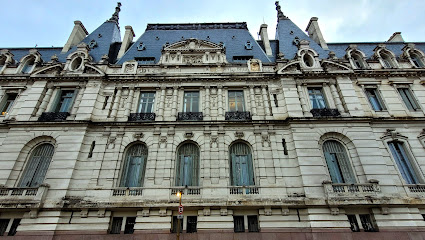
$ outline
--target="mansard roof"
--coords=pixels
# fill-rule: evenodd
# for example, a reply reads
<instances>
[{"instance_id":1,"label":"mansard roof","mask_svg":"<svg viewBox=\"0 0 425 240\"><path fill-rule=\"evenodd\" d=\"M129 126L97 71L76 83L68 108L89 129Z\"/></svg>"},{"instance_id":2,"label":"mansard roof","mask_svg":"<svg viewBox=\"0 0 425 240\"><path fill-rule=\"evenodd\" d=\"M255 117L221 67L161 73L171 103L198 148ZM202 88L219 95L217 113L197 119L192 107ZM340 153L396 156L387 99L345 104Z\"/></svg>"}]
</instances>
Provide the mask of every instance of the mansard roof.
<instances>
[{"instance_id":1,"label":"mansard roof","mask_svg":"<svg viewBox=\"0 0 425 240\"><path fill-rule=\"evenodd\" d=\"M233 23L196 23L174 24L148 24L145 33L130 47L126 53L118 62L118 64L137 58L148 57L154 57L156 64L159 60L163 47L167 44L172 44L181 40L193 38L201 40L206 40L218 44L223 43L226 50L226 57L228 62L233 62L233 56L251 56L264 62L271 62L263 50L250 33L245 22L237 22ZM245 49L245 43L250 42L253 46L252 50ZM145 50L139 51L138 47L141 43L145 45Z\"/></svg>"}]
</instances>

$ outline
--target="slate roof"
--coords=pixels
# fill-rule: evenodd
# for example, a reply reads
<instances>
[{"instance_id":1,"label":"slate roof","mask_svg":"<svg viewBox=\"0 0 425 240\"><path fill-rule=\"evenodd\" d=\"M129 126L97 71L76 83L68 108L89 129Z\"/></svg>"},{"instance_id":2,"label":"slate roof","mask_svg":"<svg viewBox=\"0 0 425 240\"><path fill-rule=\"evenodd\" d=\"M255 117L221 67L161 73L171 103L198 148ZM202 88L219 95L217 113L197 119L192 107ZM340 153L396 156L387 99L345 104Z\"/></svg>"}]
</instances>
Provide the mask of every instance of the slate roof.
<instances>
[{"instance_id":1,"label":"slate roof","mask_svg":"<svg viewBox=\"0 0 425 240\"><path fill-rule=\"evenodd\" d=\"M193 38L210 41L217 44L223 42L226 49L227 62L233 62L233 56L251 56L264 62L271 62L271 61L257 42L252 36L248 30L246 23L242 23L223 23L169 24L148 24L146 31L127 51L123 57L116 64L121 64L126 61L133 60L134 58L147 57L155 57L155 64L159 61L163 46L167 43L171 44L186 39ZM252 50L245 49L245 44L248 40L253 46ZM146 49L139 52L137 48L141 42L145 45Z\"/></svg>"}]
</instances>

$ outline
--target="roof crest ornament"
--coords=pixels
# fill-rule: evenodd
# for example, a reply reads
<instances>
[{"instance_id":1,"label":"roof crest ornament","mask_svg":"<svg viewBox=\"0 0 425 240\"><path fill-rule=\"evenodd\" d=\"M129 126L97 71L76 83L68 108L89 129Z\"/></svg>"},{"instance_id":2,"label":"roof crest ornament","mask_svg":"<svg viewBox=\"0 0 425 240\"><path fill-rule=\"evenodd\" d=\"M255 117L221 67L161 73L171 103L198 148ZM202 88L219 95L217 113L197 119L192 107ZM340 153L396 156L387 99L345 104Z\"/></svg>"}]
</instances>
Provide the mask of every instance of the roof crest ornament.
<instances>
[{"instance_id":1,"label":"roof crest ornament","mask_svg":"<svg viewBox=\"0 0 425 240\"><path fill-rule=\"evenodd\" d=\"M119 24L118 20L119 22L119 13L121 9L119 8L122 6L121 2L117 2L117 8L116 6L115 11L112 15L112 17L106 22L114 22L118 25Z\"/></svg>"},{"instance_id":2,"label":"roof crest ornament","mask_svg":"<svg viewBox=\"0 0 425 240\"><path fill-rule=\"evenodd\" d=\"M275 2L277 13L278 11L278 20L281 20L288 19L288 17L284 15L281 9L281 6L279 5L279 1L277 1Z\"/></svg>"}]
</instances>

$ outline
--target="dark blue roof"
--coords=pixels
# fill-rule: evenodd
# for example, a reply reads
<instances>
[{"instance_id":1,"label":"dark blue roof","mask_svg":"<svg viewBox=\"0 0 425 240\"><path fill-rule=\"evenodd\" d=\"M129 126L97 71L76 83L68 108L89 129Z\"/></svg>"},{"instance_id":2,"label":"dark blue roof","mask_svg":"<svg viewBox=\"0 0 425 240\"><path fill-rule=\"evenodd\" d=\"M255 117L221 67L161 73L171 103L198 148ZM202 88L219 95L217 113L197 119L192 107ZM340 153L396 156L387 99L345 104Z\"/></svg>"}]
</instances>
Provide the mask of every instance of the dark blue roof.
<instances>
[{"instance_id":1,"label":"dark blue roof","mask_svg":"<svg viewBox=\"0 0 425 240\"><path fill-rule=\"evenodd\" d=\"M279 52L282 52L284 54L284 58L289 59L294 59L295 55L299 48L294 44L294 40L295 40L297 36L299 40L308 40L310 43L310 47L316 51L319 55L319 58L328 58L328 51L325 50L315 42L303 31L297 26L289 19L285 18L286 19L279 19L277 27L276 37L279 42Z\"/></svg>"},{"instance_id":2,"label":"dark blue roof","mask_svg":"<svg viewBox=\"0 0 425 240\"><path fill-rule=\"evenodd\" d=\"M25 56L29 54L29 50L34 49L36 49L41 55L43 62L48 62L50 61L52 56L56 54L59 58L59 61L64 61L66 57L65 55L65 57L61 59L60 55L62 48L54 47L50 48L11 48L7 49L15 56L13 57L16 62L18 62Z\"/></svg>"},{"instance_id":3,"label":"dark blue roof","mask_svg":"<svg viewBox=\"0 0 425 240\"><path fill-rule=\"evenodd\" d=\"M126 61L134 60L134 58L147 57L155 57L155 64L159 61L163 46L167 43L171 44L185 39L194 38L201 40L206 40L218 44L221 42L225 44L227 61L229 62L233 62L233 56L251 56L264 62L271 62L257 42L252 36L248 30L245 23L214 23L210 24L149 24L144 34L129 48L125 54L116 64L121 64ZM142 41L147 49L138 52L137 48ZM248 40L253 46L252 50L245 49L245 44Z\"/></svg>"}]
</instances>

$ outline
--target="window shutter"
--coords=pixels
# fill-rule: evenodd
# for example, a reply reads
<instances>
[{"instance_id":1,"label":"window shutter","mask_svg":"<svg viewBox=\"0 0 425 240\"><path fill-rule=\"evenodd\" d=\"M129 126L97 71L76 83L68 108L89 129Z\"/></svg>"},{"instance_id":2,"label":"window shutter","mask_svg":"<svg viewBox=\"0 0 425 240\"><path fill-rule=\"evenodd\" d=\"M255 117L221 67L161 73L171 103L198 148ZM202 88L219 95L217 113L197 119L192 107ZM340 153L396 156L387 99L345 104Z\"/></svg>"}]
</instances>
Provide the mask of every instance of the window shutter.
<instances>
[{"instance_id":1,"label":"window shutter","mask_svg":"<svg viewBox=\"0 0 425 240\"><path fill-rule=\"evenodd\" d=\"M20 187L31 187L31 184L32 180L40 161L41 161L41 157L33 157L29 159L29 162L28 162L24 173L20 184Z\"/></svg>"},{"instance_id":2,"label":"window shutter","mask_svg":"<svg viewBox=\"0 0 425 240\"><path fill-rule=\"evenodd\" d=\"M248 184L252 186L253 185L255 185L255 183L253 167L252 154L248 154L247 156L247 160L248 176Z\"/></svg>"},{"instance_id":3,"label":"window shutter","mask_svg":"<svg viewBox=\"0 0 425 240\"><path fill-rule=\"evenodd\" d=\"M60 89L58 89L56 93L56 95L54 99L53 103L51 107L50 112L59 112L60 106L61 94L62 96L62 90Z\"/></svg>"},{"instance_id":4,"label":"window shutter","mask_svg":"<svg viewBox=\"0 0 425 240\"><path fill-rule=\"evenodd\" d=\"M21 187L37 187L43 182L49 166L51 160L54 153L54 147L50 144L42 144L34 149L31 154L29 161L25 170L20 184Z\"/></svg>"},{"instance_id":5,"label":"window shutter","mask_svg":"<svg viewBox=\"0 0 425 240\"><path fill-rule=\"evenodd\" d=\"M339 162L343 178L345 183L349 183L351 184L356 183L356 179L348 158L348 156L344 153L343 153L339 152L341 153L336 153L337 161Z\"/></svg>"},{"instance_id":6,"label":"window shutter","mask_svg":"<svg viewBox=\"0 0 425 240\"><path fill-rule=\"evenodd\" d=\"M237 161L236 155L233 153L231 154L232 174L232 185L235 186L239 186L240 184L239 177L239 173Z\"/></svg>"},{"instance_id":7,"label":"window shutter","mask_svg":"<svg viewBox=\"0 0 425 240\"><path fill-rule=\"evenodd\" d=\"M183 173L184 178L183 185L184 186L192 186L192 181L193 163L192 165L193 160L192 156L184 156L183 159L184 161L183 166L184 164Z\"/></svg>"},{"instance_id":8,"label":"window shutter","mask_svg":"<svg viewBox=\"0 0 425 240\"><path fill-rule=\"evenodd\" d=\"M184 186L184 174L183 176L184 172L184 155L180 155L179 158L180 159L178 169L177 179L178 183L177 185L180 186Z\"/></svg>"},{"instance_id":9,"label":"window shutter","mask_svg":"<svg viewBox=\"0 0 425 240\"><path fill-rule=\"evenodd\" d=\"M137 179L138 179L137 183L137 187L141 187L143 186L144 174L145 164L146 166L145 161L145 155L144 157L143 155L139 157L139 163L140 161L138 168L138 174Z\"/></svg>"},{"instance_id":10,"label":"window shutter","mask_svg":"<svg viewBox=\"0 0 425 240\"><path fill-rule=\"evenodd\" d=\"M419 182L417 177L413 166L410 160L410 159L405 151L404 147L402 143L397 143L398 146L400 150L403 161L404 162L405 162L407 172L408 172L410 178L412 183L414 184L418 184Z\"/></svg>"},{"instance_id":11,"label":"window shutter","mask_svg":"<svg viewBox=\"0 0 425 240\"><path fill-rule=\"evenodd\" d=\"M199 186L199 173L200 169L199 168L200 162L199 151L195 151L197 152L193 155L192 165L193 163L192 178L192 186Z\"/></svg>"},{"instance_id":12,"label":"window shutter","mask_svg":"<svg viewBox=\"0 0 425 240\"><path fill-rule=\"evenodd\" d=\"M334 159L330 153L325 151L325 158L328 166L329 172L331 176L331 179L333 183L343 183L343 179L341 177L338 166L337 167L336 159Z\"/></svg>"},{"instance_id":13,"label":"window shutter","mask_svg":"<svg viewBox=\"0 0 425 240\"><path fill-rule=\"evenodd\" d=\"M408 166L404 163L403 156L397 151L397 147L401 147L400 146L396 146L397 142L390 142L389 145L390 151L391 151L397 166L398 166L399 171L406 182L408 184L413 184L415 183L414 179L410 176Z\"/></svg>"}]
</instances>

